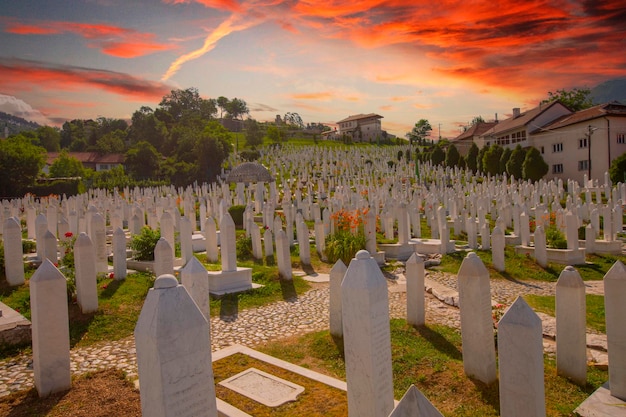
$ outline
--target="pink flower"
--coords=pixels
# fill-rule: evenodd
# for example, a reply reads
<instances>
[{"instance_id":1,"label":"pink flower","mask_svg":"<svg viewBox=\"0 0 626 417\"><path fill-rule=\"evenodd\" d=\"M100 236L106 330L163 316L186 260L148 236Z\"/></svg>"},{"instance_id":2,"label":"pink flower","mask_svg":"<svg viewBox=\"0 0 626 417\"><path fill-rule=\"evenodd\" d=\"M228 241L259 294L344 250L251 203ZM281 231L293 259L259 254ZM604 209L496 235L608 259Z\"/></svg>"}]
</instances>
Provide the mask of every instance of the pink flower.
<instances>
[{"instance_id":1,"label":"pink flower","mask_svg":"<svg viewBox=\"0 0 626 417\"><path fill-rule=\"evenodd\" d=\"M104 286L103 284L101 288L103 289L107 289L108 285L106 283Z\"/></svg>"}]
</instances>

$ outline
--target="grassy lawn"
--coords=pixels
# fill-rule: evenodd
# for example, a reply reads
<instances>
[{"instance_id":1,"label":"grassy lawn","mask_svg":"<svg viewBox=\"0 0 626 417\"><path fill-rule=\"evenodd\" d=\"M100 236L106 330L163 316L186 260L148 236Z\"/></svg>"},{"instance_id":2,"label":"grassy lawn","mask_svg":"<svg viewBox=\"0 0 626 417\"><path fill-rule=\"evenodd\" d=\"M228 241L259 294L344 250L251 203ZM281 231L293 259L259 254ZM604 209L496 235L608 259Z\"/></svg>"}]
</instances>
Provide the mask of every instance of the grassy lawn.
<instances>
[{"instance_id":1,"label":"grassy lawn","mask_svg":"<svg viewBox=\"0 0 626 417\"><path fill-rule=\"evenodd\" d=\"M605 321L604 298L603 296L591 294L586 294L586 316L587 326L600 332L604 333L606 332ZM555 316L555 296L543 296L528 294L523 296L525 300L534 310L540 312L553 316Z\"/></svg>"},{"instance_id":2,"label":"grassy lawn","mask_svg":"<svg viewBox=\"0 0 626 417\"><path fill-rule=\"evenodd\" d=\"M520 255L516 254L513 247L507 246L505 250L505 263L506 271L500 272L492 268L492 256L491 251L474 250L481 259L489 271L491 279L528 280L534 280L552 282L556 282L565 266L550 263L545 269L538 265L531 256ZM600 255L588 255L586 265L575 265L576 270L580 273L583 280L602 280L604 276L618 259L626 264L626 256ZM441 265L431 268L448 273L457 274L463 260L468 252L458 252L444 255L441 260Z\"/></svg>"},{"instance_id":3,"label":"grassy lawn","mask_svg":"<svg viewBox=\"0 0 626 417\"><path fill-rule=\"evenodd\" d=\"M415 384L438 409L446 416L499 416L499 392L497 383L486 385L480 382L466 377L463 371L460 334L453 329L442 326L428 326L416 328L407 325L404 320L394 319L391 323L392 355L394 382L394 397L399 400L411 384ZM268 344L259 349L268 354L340 379L345 380L345 368L341 340L334 340L327 331L323 331ZM547 416L567 416L598 387L608 379L608 372L589 367L588 382L585 387L580 387L556 375L555 363L547 358L545 362L545 383L547 412Z\"/></svg>"}]
</instances>

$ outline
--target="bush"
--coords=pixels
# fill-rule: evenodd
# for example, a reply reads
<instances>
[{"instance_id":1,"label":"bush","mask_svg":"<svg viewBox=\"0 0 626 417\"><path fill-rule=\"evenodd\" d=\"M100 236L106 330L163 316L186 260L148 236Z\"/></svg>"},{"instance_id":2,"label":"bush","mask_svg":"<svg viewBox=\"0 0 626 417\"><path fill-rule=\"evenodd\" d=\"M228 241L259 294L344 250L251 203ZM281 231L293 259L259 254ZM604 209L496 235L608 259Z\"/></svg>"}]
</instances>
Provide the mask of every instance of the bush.
<instances>
[{"instance_id":1,"label":"bush","mask_svg":"<svg viewBox=\"0 0 626 417\"><path fill-rule=\"evenodd\" d=\"M252 241L251 237L247 237L243 235L236 240L236 254L238 260L249 260L252 256Z\"/></svg>"},{"instance_id":2,"label":"bush","mask_svg":"<svg viewBox=\"0 0 626 417\"><path fill-rule=\"evenodd\" d=\"M324 251L329 263L334 264L337 260L341 259L346 266L349 264L359 250L365 249L366 242L366 238L364 234L359 233L355 235L348 231L340 231L326 237L325 242L325 251Z\"/></svg>"},{"instance_id":3,"label":"bush","mask_svg":"<svg viewBox=\"0 0 626 417\"><path fill-rule=\"evenodd\" d=\"M236 227L242 228L243 226L244 217L244 213L246 206L244 205L234 205L230 207L229 206L228 211L231 216Z\"/></svg>"},{"instance_id":4,"label":"bush","mask_svg":"<svg viewBox=\"0 0 626 417\"><path fill-rule=\"evenodd\" d=\"M36 242L31 240L23 239L22 241L22 245L23 253L25 254L32 253L36 252Z\"/></svg>"},{"instance_id":5,"label":"bush","mask_svg":"<svg viewBox=\"0 0 626 417\"><path fill-rule=\"evenodd\" d=\"M131 240L130 244L130 248L135 251L134 259L141 261L154 261L154 250L157 243L160 238L160 229L153 230L148 226L144 226L139 235L134 235Z\"/></svg>"},{"instance_id":6,"label":"bush","mask_svg":"<svg viewBox=\"0 0 626 417\"><path fill-rule=\"evenodd\" d=\"M546 241L547 245L553 248L558 249L567 249L567 241L563 233L554 226L551 226L546 229Z\"/></svg>"}]
</instances>

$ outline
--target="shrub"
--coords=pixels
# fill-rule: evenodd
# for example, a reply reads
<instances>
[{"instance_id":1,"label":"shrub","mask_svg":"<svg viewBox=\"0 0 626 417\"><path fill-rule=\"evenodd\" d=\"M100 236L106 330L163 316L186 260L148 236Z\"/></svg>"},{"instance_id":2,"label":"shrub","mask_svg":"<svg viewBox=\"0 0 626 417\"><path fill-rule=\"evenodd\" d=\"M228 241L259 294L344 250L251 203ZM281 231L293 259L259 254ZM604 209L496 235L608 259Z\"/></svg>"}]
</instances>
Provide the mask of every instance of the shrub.
<instances>
[{"instance_id":1,"label":"shrub","mask_svg":"<svg viewBox=\"0 0 626 417\"><path fill-rule=\"evenodd\" d=\"M252 241L251 237L247 237L243 235L236 240L236 254L238 260L246 260L252 258Z\"/></svg>"},{"instance_id":2,"label":"shrub","mask_svg":"<svg viewBox=\"0 0 626 417\"><path fill-rule=\"evenodd\" d=\"M340 258L346 266L347 266L359 250L365 249L366 245L366 238L364 234L360 233L356 234L346 231L339 231L326 237L325 242L325 254L328 260L328 262L333 264Z\"/></svg>"},{"instance_id":3,"label":"shrub","mask_svg":"<svg viewBox=\"0 0 626 417\"><path fill-rule=\"evenodd\" d=\"M130 248L135 251L134 259L141 261L154 261L154 250L157 243L160 238L160 230L158 229L154 230L148 226L144 226L139 235L134 235L131 240L130 244Z\"/></svg>"},{"instance_id":4,"label":"shrub","mask_svg":"<svg viewBox=\"0 0 626 417\"><path fill-rule=\"evenodd\" d=\"M546 228L546 241L547 245L553 248L558 249L567 249L567 241L563 233L554 226L549 226L551 227Z\"/></svg>"},{"instance_id":5,"label":"shrub","mask_svg":"<svg viewBox=\"0 0 626 417\"><path fill-rule=\"evenodd\" d=\"M25 254L32 253L36 252L36 242L31 240L23 239L22 241L22 245L23 253Z\"/></svg>"},{"instance_id":6,"label":"shrub","mask_svg":"<svg viewBox=\"0 0 626 417\"><path fill-rule=\"evenodd\" d=\"M231 216L236 227L242 228L243 226L244 217L244 213L246 206L244 205L234 205L230 207L229 206L228 211Z\"/></svg>"}]
</instances>

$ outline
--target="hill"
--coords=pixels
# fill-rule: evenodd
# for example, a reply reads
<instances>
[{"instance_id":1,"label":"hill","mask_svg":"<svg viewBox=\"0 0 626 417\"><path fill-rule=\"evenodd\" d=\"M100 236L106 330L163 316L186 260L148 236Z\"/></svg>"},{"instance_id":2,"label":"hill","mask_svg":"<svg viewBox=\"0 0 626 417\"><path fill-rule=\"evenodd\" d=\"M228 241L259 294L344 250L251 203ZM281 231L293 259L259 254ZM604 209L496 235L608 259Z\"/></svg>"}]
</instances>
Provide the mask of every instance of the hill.
<instances>
[{"instance_id":1,"label":"hill","mask_svg":"<svg viewBox=\"0 0 626 417\"><path fill-rule=\"evenodd\" d=\"M38 129L40 125L34 122L29 121L25 119L6 113L0 111L0 135L4 138L4 131L5 125L8 129L8 135L12 135L24 131L34 130Z\"/></svg>"},{"instance_id":2,"label":"hill","mask_svg":"<svg viewBox=\"0 0 626 417\"><path fill-rule=\"evenodd\" d=\"M614 101L618 101L622 103L626 103L626 78L618 78L604 82L591 89L591 95L593 102L599 104Z\"/></svg>"}]
</instances>

